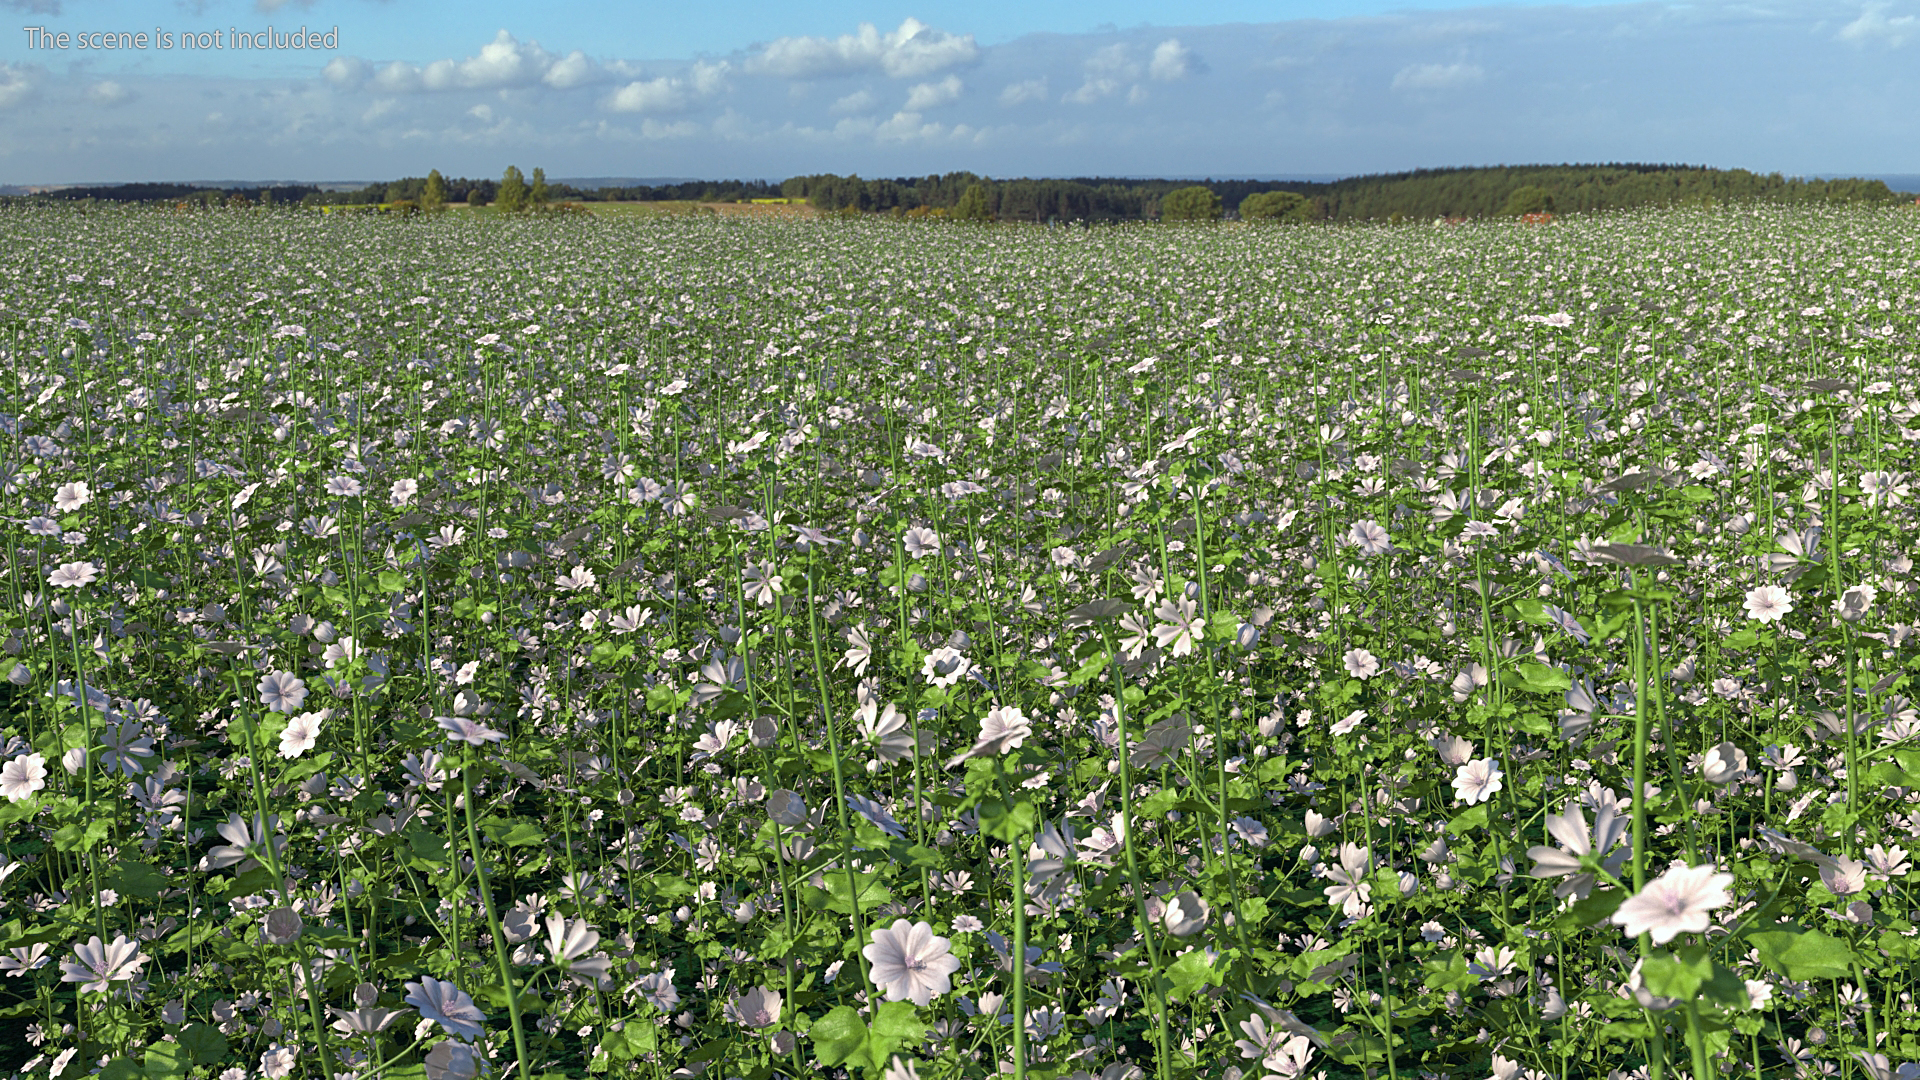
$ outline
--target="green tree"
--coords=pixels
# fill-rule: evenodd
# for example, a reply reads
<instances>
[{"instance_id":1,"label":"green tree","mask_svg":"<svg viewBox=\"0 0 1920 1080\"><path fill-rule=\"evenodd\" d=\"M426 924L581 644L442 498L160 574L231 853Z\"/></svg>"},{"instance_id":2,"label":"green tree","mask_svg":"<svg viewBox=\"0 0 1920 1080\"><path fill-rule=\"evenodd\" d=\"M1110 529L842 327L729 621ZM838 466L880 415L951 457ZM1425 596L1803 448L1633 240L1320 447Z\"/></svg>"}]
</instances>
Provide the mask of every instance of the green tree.
<instances>
[{"instance_id":1,"label":"green tree","mask_svg":"<svg viewBox=\"0 0 1920 1080\"><path fill-rule=\"evenodd\" d=\"M437 212L443 210L447 201L447 192L444 178L436 169L429 172L420 202L421 208L428 212Z\"/></svg>"},{"instance_id":2,"label":"green tree","mask_svg":"<svg viewBox=\"0 0 1920 1080\"><path fill-rule=\"evenodd\" d=\"M967 187L961 196L954 210L954 217L961 220L976 221L991 221L987 187L982 183L975 182Z\"/></svg>"},{"instance_id":3,"label":"green tree","mask_svg":"<svg viewBox=\"0 0 1920 1080\"><path fill-rule=\"evenodd\" d=\"M543 208L547 203L549 195L547 182L543 168L537 167L533 170L531 187L528 194L528 203L532 208L537 209Z\"/></svg>"},{"instance_id":4,"label":"green tree","mask_svg":"<svg viewBox=\"0 0 1920 1080\"><path fill-rule=\"evenodd\" d=\"M1548 189L1535 185L1525 185L1512 191L1507 200L1503 211L1504 215L1515 216L1536 213L1554 213L1555 205L1553 194Z\"/></svg>"},{"instance_id":5,"label":"green tree","mask_svg":"<svg viewBox=\"0 0 1920 1080\"><path fill-rule=\"evenodd\" d=\"M1207 187L1196 185L1177 189L1168 193L1161 201L1160 217L1163 222L1210 222L1218 219L1222 213L1222 199Z\"/></svg>"},{"instance_id":6,"label":"green tree","mask_svg":"<svg viewBox=\"0 0 1920 1080\"><path fill-rule=\"evenodd\" d=\"M1311 202L1304 196L1290 191L1269 191L1252 194L1243 199L1239 207L1239 215L1242 220L1257 222L1302 222L1307 220Z\"/></svg>"},{"instance_id":7,"label":"green tree","mask_svg":"<svg viewBox=\"0 0 1920 1080\"><path fill-rule=\"evenodd\" d=\"M505 170L494 201L496 208L504 212L519 212L527 207L528 191L524 176L517 166L509 166Z\"/></svg>"}]
</instances>

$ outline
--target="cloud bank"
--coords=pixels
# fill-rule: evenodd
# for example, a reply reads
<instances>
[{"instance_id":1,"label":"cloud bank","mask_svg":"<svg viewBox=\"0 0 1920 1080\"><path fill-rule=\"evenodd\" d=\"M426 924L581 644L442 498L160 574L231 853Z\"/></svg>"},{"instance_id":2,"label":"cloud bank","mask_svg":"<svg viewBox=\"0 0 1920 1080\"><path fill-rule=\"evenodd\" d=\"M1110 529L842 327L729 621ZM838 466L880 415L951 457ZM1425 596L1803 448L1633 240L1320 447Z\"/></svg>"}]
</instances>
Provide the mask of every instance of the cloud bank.
<instances>
[{"instance_id":1,"label":"cloud bank","mask_svg":"<svg viewBox=\"0 0 1920 1080\"><path fill-rule=\"evenodd\" d=\"M675 175L775 177L825 171L911 176L966 168L991 175L1270 175L1381 172L1428 166L1575 161L1689 162L1785 171L1920 172L1908 114L1920 84L1920 3L1781 1L1769 7L1710 0L1592 7L1500 8L1221 26L1144 27L1087 34L1037 34L985 47L963 26L933 26L912 18L885 32L872 24L746 44L729 54L681 61L593 55L590 40L539 42L502 28L433 57L338 54L312 72L280 78L142 74L141 70L0 64L0 181L18 183L252 176L375 179L426 172L497 176L507 163L545 166L549 175Z\"/></svg>"}]
</instances>

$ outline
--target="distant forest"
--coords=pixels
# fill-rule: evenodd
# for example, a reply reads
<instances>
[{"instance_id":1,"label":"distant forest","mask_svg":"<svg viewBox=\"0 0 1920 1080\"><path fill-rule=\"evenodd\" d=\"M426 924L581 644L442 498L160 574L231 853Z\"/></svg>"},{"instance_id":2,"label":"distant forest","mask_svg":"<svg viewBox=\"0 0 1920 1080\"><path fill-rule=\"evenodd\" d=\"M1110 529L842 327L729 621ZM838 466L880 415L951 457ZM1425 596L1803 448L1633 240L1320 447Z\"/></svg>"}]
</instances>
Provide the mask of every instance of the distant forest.
<instances>
[{"instance_id":1,"label":"distant forest","mask_svg":"<svg viewBox=\"0 0 1920 1080\"><path fill-rule=\"evenodd\" d=\"M1559 214L1675 205L1707 206L1760 201L1784 203L1891 203L1906 200L1876 179L1813 180L1687 165L1604 164L1443 168L1345 178L1334 182L1095 178L993 179L965 171L914 178L875 179L827 174L795 177L778 184L764 181L695 181L664 185L580 190L560 182L546 185L547 202L740 202L758 199L798 199L826 212L914 217L981 216L1023 222L1115 222L1159 219L1163 198L1176 190L1202 186L1217 196L1226 217L1233 217L1246 197L1265 192L1291 192L1306 200L1289 219L1334 222L1487 218L1516 212L1516 207ZM427 178L412 177L345 192L328 192L304 185L222 190L154 183L69 188L24 198L43 200L160 201L291 206L418 205L427 189ZM442 180L446 204L489 205L498 197L500 180L448 178Z\"/></svg>"}]
</instances>

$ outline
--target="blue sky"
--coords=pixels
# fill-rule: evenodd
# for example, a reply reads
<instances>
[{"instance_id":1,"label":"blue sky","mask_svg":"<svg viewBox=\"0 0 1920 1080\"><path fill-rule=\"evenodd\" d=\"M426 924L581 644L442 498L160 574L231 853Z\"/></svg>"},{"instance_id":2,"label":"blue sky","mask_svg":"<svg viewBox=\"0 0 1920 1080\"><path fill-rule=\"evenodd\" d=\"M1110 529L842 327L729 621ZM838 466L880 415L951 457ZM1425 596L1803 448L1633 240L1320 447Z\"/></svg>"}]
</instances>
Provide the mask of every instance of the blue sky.
<instances>
[{"instance_id":1,"label":"blue sky","mask_svg":"<svg viewBox=\"0 0 1920 1080\"><path fill-rule=\"evenodd\" d=\"M1454 165L1580 161L1680 162L1793 173L1920 173L1920 0L1751 0L1747 2L1502 4L1277 2L1045 4L1007 0L675 5L678 14L565 0L421 4L364 0L0 0L12 26L0 38L0 184L209 179L372 179L425 173L496 177L509 163L559 176L779 177L825 171L894 176L967 169L992 175L1344 175ZM230 33L338 30L333 49L233 49ZM147 33L144 49L82 49L82 33ZM182 32L223 33L220 48L183 49ZM69 35L67 47L38 47L27 26Z\"/></svg>"}]
</instances>

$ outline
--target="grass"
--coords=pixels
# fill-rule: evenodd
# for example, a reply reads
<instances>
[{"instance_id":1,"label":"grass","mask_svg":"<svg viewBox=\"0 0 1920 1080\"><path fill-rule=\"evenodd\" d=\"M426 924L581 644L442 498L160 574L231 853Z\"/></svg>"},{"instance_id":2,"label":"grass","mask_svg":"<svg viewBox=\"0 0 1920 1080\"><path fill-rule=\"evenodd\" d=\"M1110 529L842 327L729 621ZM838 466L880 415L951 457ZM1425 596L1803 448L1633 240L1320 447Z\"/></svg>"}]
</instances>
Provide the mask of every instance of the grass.
<instances>
[{"instance_id":1,"label":"grass","mask_svg":"<svg viewBox=\"0 0 1920 1080\"><path fill-rule=\"evenodd\" d=\"M1910 864L1920 763L1911 693L1914 369L1920 227L1910 212L1745 208L1426 228L1056 230L864 221L726 223L646 205L591 204L594 216L541 220L4 212L12 287L0 323L6 583L0 891L0 1067L19 1075L192 1076L778 1076L1069 1077L1887 1076L1920 1056Z\"/></svg>"}]
</instances>

